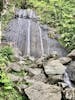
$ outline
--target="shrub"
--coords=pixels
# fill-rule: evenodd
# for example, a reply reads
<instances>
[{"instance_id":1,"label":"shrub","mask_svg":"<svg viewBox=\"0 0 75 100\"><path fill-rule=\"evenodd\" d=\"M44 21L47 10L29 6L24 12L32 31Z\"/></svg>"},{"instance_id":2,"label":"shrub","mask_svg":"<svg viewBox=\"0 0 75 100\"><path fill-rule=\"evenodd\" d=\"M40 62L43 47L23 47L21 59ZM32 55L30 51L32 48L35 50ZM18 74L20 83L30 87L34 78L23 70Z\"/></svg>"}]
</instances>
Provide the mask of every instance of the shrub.
<instances>
[{"instance_id":1,"label":"shrub","mask_svg":"<svg viewBox=\"0 0 75 100\"><path fill-rule=\"evenodd\" d=\"M10 61L12 61L13 53L13 51L11 47L7 46L6 46L0 49L0 67L4 66Z\"/></svg>"}]
</instances>

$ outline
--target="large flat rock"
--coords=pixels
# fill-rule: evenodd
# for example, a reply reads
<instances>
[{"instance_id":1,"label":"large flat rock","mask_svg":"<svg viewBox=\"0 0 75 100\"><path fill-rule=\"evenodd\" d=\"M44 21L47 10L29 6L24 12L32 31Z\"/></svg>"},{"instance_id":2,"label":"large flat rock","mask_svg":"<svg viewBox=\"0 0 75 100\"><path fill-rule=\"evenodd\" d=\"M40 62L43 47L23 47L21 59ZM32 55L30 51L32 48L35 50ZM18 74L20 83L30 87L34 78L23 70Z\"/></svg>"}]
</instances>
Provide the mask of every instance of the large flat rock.
<instances>
[{"instance_id":1,"label":"large flat rock","mask_svg":"<svg viewBox=\"0 0 75 100\"><path fill-rule=\"evenodd\" d=\"M29 88L25 89L25 93L28 97L30 100L61 100L61 92L59 87L51 85L45 84L41 82L37 82L35 83L31 86Z\"/></svg>"}]
</instances>

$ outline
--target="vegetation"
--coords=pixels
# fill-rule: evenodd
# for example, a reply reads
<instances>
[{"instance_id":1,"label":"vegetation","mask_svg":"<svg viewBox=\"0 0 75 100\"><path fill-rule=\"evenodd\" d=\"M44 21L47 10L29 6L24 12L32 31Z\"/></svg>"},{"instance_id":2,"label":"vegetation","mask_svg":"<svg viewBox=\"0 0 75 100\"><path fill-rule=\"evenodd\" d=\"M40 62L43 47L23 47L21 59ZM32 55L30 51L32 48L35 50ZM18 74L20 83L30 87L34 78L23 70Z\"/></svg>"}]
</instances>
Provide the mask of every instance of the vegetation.
<instances>
[{"instance_id":1,"label":"vegetation","mask_svg":"<svg viewBox=\"0 0 75 100\"><path fill-rule=\"evenodd\" d=\"M13 51L11 47L7 46L3 47L0 49L0 100L23 100L23 99L22 95L17 92L18 91L14 89L14 85L13 84L8 76L7 72L5 70L6 65L8 65L8 63L12 61L13 55Z\"/></svg>"},{"instance_id":2,"label":"vegetation","mask_svg":"<svg viewBox=\"0 0 75 100\"><path fill-rule=\"evenodd\" d=\"M3 9L3 0L0 0L0 13Z\"/></svg>"},{"instance_id":3,"label":"vegetation","mask_svg":"<svg viewBox=\"0 0 75 100\"><path fill-rule=\"evenodd\" d=\"M17 0L10 0L10 4L8 8L9 10L7 14L2 17L2 20L4 24L3 23L3 27L6 26L6 25L8 22L12 17L14 12L12 10L13 5L16 5L14 6L20 8L24 9L29 8L33 8L37 13L40 17L40 19L41 23L49 25L50 27L54 27L56 29L57 33L61 34L61 36L60 43L65 46L68 50L69 51L70 51L75 48L75 41L74 43L75 37L74 33L75 31L75 7L74 3L75 5L75 0L19 0L17 3Z\"/></svg>"},{"instance_id":4,"label":"vegetation","mask_svg":"<svg viewBox=\"0 0 75 100\"><path fill-rule=\"evenodd\" d=\"M51 27L55 28L57 33L61 34L60 43L65 46L68 50L68 51L72 51L70 50L75 49L75 0L18 0L18 3L17 0L10 0L10 2L7 8L7 11L5 15L0 16L2 18L0 19L2 22L2 29L4 29L13 16L15 12L14 11L15 7L24 9L31 8L35 10L39 16L40 17L40 21L42 24L46 24L50 26ZM13 84L9 78L5 70L4 70L6 66L7 66L9 62L12 62L13 58L13 51L11 47L7 46L0 48L0 100L24 100L22 99L27 100L21 96L14 88ZM22 71L18 73L13 72L11 73L18 74L20 76L24 76L26 72ZM3 0L0 0L0 13L3 9ZM32 64L32 62L28 60L25 60L26 63L24 64L28 65Z\"/></svg>"},{"instance_id":5,"label":"vegetation","mask_svg":"<svg viewBox=\"0 0 75 100\"><path fill-rule=\"evenodd\" d=\"M60 42L70 51L75 48L75 34L74 36L75 30L75 8L74 3L75 5L75 0L34 0L36 1L32 0L29 0L29 3L33 5L32 7L37 11L40 16L40 18L41 22L47 24L51 27L57 28L56 29L58 34L59 32L61 35L61 37Z\"/></svg>"},{"instance_id":6,"label":"vegetation","mask_svg":"<svg viewBox=\"0 0 75 100\"><path fill-rule=\"evenodd\" d=\"M12 48L8 46L6 46L0 49L0 68L4 66L10 61L12 61L12 57L13 53Z\"/></svg>"}]
</instances>

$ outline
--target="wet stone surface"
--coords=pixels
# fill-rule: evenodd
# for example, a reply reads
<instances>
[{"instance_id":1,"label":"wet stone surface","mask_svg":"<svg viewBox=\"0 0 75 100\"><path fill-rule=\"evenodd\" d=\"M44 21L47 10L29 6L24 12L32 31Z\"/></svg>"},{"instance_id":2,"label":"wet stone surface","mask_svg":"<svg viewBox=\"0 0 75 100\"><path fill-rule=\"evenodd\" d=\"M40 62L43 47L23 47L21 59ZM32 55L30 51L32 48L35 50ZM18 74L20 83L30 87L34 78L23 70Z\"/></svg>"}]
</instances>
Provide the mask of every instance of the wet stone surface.
<instances>
[{"instance_id":1,"label":"wet stone surface","mask_svg":"<svg viewBox=\"0 0 75 100\"><path fill-rule=\"evenodd\" d=\"M8 26L3 32L4 35L2 36L4 36L6 40L3 41L11 42L15 45L13 46L17 46L20 50L21 51L23 56L32 56L37 58L45 55L49 55L49 54L54 52L55 51L56 51L58 56L65 56L67 54L65 50L59 43L56 39L48 38L48 33L50 32L54 34L53 29L52 29L48 27L46 26L48 25L39 25L41 24L37 21L38 19L36 13L32 10L26 9L28 10L24 10L20 9L22 10L16 10L15 14L15 18L14 18L9 22Z\"/></svg>"}]
</instances>

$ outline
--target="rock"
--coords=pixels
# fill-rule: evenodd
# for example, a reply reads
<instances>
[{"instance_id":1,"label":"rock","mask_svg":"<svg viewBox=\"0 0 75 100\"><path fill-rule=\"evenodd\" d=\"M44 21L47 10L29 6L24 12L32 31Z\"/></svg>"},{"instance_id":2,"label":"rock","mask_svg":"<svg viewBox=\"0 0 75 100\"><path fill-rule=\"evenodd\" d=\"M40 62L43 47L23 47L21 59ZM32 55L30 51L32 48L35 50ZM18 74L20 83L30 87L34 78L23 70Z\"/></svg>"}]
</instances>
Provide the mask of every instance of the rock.
<instances>
[{"instance_id":1,"label":"rock","mask_svg":"<svg viewBox=\"0 0 75 100\"><path fill-rule=\"evenodd\" d=\"M53 78L53 82L54 81L62 80L62 77L65 72L66 68L65 66L61 64L59 60L54 60L52 61L48 61L46 65L44 66L44 70L46 74L46 76L47 74L50 80L51 82Z\"/></svg>"},{"instance_id":2,"label":"rock","mask_svg":"<svg viewBox=\"0 0 75 100\"><path fill-rule=\"evenodd\" d=\"M73 59L75 59L75 49L71 51L72 52L68 54L68 58L69 57Z\"/></svg>"},{"instance_id":3,"label":"rock","mask_svg":"<svg viewBox=\"0 0 75 100\"><path fill-rule=\"evenodd\" d=\"M18 63L18 64L23 65L25 64L25 61L20 60Z\"/></svg>"},{"instance_id":4,"label":"rock","mask_svg":"<svg viewBox=\"0 0 75 100\"><path fill-rule=\"evenodd\" d=\"M31 76L37 75L41 74L42 70L43 69L37 68L27 68L26 70L29 74Z\"/></svg>"},{"instance_id":5,"label":"rock","mask_svg":"<svg viewBox=\"0 0 75 100\"><path fill-rule=\"evenodd\" d=\"M62 82L58 82L58 86L62 87L64 89L68 87L68 85L66 83Z\"/></svg>"},{"instance_id":6,"label":"rock","mask_svg":"<svg viewBox=\"0 0 75 100\"><path fill-rule=\"evenodd\" d=\"M33 76L32 79L37 80L35 81L40 81L46 83L47 83L48 80L44 73L41 73L41 74Z\"/></svg>"},{"instance_id":7,"label":"rock","mask_svg":"<svg viewBox=\"0 0 75 100\"><path fill-rule=\"evenodd\" d=\"M20 61L22 55L21 51L17 48L13 47L14 57L15 61Z\"/></svg>"},{"instance_id":8,"label":"rock","mask_svg":"<svg viewBox=\"0 0 75 100\"><path fill-rule=\"evenodd\" d=\"M9 78L14 82L22 81L22 78L13 74L8 74Z\"/></svg>"},{"instance_id":9,"label":"rock","mask_svg":"<svg viewBox=\"0 0 75 100\"><path fill-rule=\"evenodd\" d=\"M38 59L37 58L36 63L38 67L42 67L43 66L44 58L46 57L42 57Z\"/></svg>"},{"instance_id":10,"label":"rock","mask_svg":"<svg viewBox=\"0 0 75 100\"><path fill-rule=\"evenodd\" d=\"M65 66L61 64L59 60L54 60L52 61L47 63L44 67L45 71L47 75L53 75L51 74L55 75L53 74L59 75L64 74L66 67Z\"/></svg>"},{"instance_id":11,"label":"rock","mask_svg":"<svg viewBox=\"0 0 75 100\"><path fill-rule=\"evenodd\" d=\"M11 70L18 72L20 72L22 68L21 67L19 64L15 63L11 63L10 65L9 63L9 68L10 66Z\"/></svg>"},{"instance_id":12,"label":"rock","mask_svg":"<svg viewBox=\"0 0 75 100\"><path fill-rule=\"evenodd\" d=\"M34 62L35 60L35 58L31 56L30 55L29 60L30 60Z\"/></svg>"},{"instance_id":13,"label":"rock","mask_svg":"<svg viewBox=\"0 0 75 100\"><path fill-rule=\"evenodd\" d=\"M75 61L73 61L68 65L67 70L67 72L69 77L71 81L75 83Z\"/></svg>"},{"instance_id":14,"label":"rock","mask_svg":"<svg viewBox=\"0 0 75 100\"><path fill-rule=\"evenodd\" d=\"M67 88L67 89L63 91L62 95L63 99L61 100L75 100L75 88Z\"/></svg>"},{"instance_id":15,"label":"rock","mask_svg":"<svg viewBox=\"0 0 75 100\"><path fill-rule=\"evenodd\" d=\"M49 75L48 78L48 82L51 84L59 84L57 83L63 81L63 75Z\"/></svg>"},{"instance_id":16,"label":"rock","mask_svg":"<svg viewBox=\"0 0 75 100\"><path fill-rule=\"evenodd\" d=\"M23 89L22 90L27 88L28 86L24 84L20 84L19 87L19 88Z\"/></svg>"},{"instance_id":17,"label":"rock","mask_svg":"<svg viewBox=\"0 0 75 100\"><path fill-rule=\"evenodd\" d=\"M28 69L28 67L24 70L28 72L29 77L37 81L47 82L47 79L42 69L40 68L31 68L29 67Z\"/></svg>"},{"instance_id":18,"label":"rock","mask_svg":"<svg viewBox=\"0 0 75 100\"><path fill-rule=\"evenodd\" d=\"M25 89L25 93L28 97L30 100L61 100L61 92L59 87L51 85L45 84L41 82L37 82L35 83L29 87L30 88Z\"/></svg>"},{"instance_id":19,"label":"rock","mask_svg":"<svg viewBox=\"0 0 75 100\"><path fill-rule=\"evenodd\" d=\"M23 79L23 81L27 82L25 83L33 84L37 82L34 78L33 80L30 76L25 76Z\"/></svg>"},{"instance_id":20,"label":"rock","mask_svg":"<svg viewBox=\"0 0 75 100\"><path fill-rule=\"evenodd\" d=\"M68 57L63 57L59 58L60 62L65 65L65 64L69 64L67 63L71 62L72 59Z\"/></svg>"}]
</instances>

